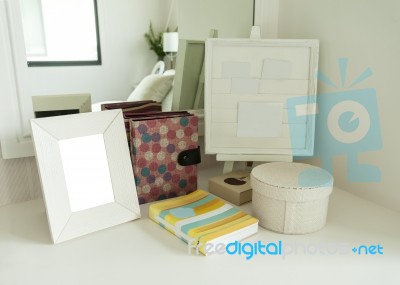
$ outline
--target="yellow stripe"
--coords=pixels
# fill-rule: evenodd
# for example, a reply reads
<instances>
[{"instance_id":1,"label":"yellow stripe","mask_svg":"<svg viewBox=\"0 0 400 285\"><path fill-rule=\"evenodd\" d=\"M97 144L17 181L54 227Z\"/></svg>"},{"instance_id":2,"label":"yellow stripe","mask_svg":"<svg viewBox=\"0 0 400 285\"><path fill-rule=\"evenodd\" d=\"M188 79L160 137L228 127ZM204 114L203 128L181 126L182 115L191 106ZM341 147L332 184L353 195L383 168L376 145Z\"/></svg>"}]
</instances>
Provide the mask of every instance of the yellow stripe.
<instances>
[{"instance_id":1,"label":"yellow stripe","mask_svg":"<svg viewBox=\"0 0 400 285\"><path fill-rule=\"evenodd\" d=\"M240 229L248 226L252 224L254 224L258 222L258 220L253 217L250 216L251 218L241 223L238 223L236 224L231 227L225 229L218 232L215 232L206 236L204 236L199 240L204 243L224 235L231 233Z\"/></svg>"},{"instance_id":2,"label":"yellow stripe","mask_svg":"<svg viewBox=\"0 0 400 285\"><path fill-rule=\"evenodd\" d=\"M200 206L194 208L194 212L198 215L206 213L214 210L221 207L226 204L226 203L221 200L216 198L217 199L212 200L207 203Z\"/></svg>"},{"instance_id":3,"label":"yellow stripe","mask_svg":"<svg viewBox=\"0 0 400 285\"><path fill-rule=\"evenodd\" d=\"M198 228L196 228L189 230L188 234L189 236L193 236L199 233L199 232L206 231L210 229L216 228L220 226L231 222L232 221L237 220L245 216L247 216L247 214L243 212L239 212L234 215L219 221L209 224L203 226Z\"/></svg>"},{"instance_id":4,"label":"yellow stripe","mask_svg":"<svg viewBox=\"0 0 400 285\"><path fill-rule=\"evenodd\" d=\"M226 203L218 199L214 199L202 205L194 208L195 216L196 216L215 210L221 207L226 204ZM177 222L188 218L178 218L172 215L173 214L169 214L164 217L165 221L173 225L175 225Z\"/></svg>"},{"instance_id":5,"label":"yellow stripe","mask_svg":"<svg viewBox=\"0 0 400 285\"><path fill-rule=\"evenodd\" d=\"M247 215L238 219L225 224L221 225L217 227L211 228L205 231L199 231L190 236L195 238L199 238L201 239L202 237L217 231L225 229L235 225L235 224L239 224L253 217Z\"/></svg>"},{"instance_id":6,"label":"yellow stripe","mask_svg":"<svg viewBox=\"0 0 400 285\"><path fill-rule=\"evenodd\" d=\"M175 225L175 223L181 220L182 220L182 218L178 218L170 214L169 214L165 216L164 219L166 222L172 225Z\"/></svg>"},{"instance_id":7,"label":"yellow stripe","mask_svg":"<svg viewBox=\"0 0 400 285\"><path fill-rule=\"evenodd\" d=\"M199 248L200 252L204 254L206 254L204 251L204 247L208 241L210 241L217 238L231 233L249 226L258 222L258 220L252 217L250 219L246 220L241 223L236 224L228 228L222 229L221 231L215 232L200 238L200 242L201 246Z\"/></svg>"},{"instance_id":8,"label":"yellow stripe","mask_svg":"<svg viewBox=\"0 0 400 285\"><path fill-rule=\"evenodd\" d=\"M162 211L186 205L197 201L209 195L209 193L203 190L197 190L187 195L174 198L161 202L157 202L154 204L150 205L149 210L149 217L153 220L155 220L155 217L159 216L159 215Z\"/></svg>"}]
</instances>

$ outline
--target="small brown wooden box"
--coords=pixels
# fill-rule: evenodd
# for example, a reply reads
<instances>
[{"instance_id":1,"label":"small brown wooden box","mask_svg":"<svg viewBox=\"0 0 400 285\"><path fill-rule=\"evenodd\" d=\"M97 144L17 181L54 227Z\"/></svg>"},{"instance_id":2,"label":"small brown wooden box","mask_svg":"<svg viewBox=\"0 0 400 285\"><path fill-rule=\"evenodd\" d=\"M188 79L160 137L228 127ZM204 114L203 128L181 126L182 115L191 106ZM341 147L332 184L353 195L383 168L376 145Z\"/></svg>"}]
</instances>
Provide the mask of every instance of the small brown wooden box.
<instances>
[{"instance_id":1,"label":"small brown wooden box","mask_svg":"<svg viewBox=\"0 0 400 285\"><path fill-rule=\"evenodd\" d=\"M223 199L236 205L240 205L247 202L251 201L252 197L252 190L250 184L250 172L241 170L232 172L222 175L210 178L208 184L209 192Z\"/></svg>"}]
</instances>

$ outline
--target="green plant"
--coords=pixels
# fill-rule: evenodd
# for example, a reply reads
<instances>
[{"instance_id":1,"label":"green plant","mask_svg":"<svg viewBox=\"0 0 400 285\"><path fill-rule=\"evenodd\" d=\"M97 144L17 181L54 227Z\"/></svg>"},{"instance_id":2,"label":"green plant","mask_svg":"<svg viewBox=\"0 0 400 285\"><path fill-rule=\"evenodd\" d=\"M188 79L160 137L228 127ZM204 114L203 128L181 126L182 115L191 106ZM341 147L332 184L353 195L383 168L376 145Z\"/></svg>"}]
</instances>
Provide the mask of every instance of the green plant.
<instances>
[{"instance_id":1,"label":"green plant","mask_svg":"<svg viewBox=\"0 0 400 285\"><path fill-rule=\"evenodd\" d=\"M161 32L157 34L155 33L151 21L149 25L149 30L144 36L150 48L150 50L152 50L155 52L159 59L163 59L166 54L163 50L163 32Z\"/></svg>"}]
</instances>

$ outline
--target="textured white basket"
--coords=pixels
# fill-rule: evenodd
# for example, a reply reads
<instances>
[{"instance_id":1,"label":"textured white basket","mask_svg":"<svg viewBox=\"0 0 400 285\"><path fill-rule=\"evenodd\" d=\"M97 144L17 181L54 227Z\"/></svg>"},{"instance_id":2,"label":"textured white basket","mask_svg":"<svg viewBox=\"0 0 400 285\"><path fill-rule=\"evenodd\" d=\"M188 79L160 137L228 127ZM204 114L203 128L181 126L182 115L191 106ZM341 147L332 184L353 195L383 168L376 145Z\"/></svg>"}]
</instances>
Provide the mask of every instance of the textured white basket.
<instances>
[{"instance_id":1,"label":"textured white basket","mask_svg":"<svg viewBox=\"0 0 400 285\"><path fill-rule=\"evenodd\" d=\"M317 231L325 225L328 207L329 197L332 191L333 183L333 177L326 171L317 167L301 163L277 162L273 162L260 165L254 168L251 173L251 185L253 189L252 205L253 209L253 215L259 219L259 225L269 230L286 234L303 234Z\"/></svg>"}]
</instances>

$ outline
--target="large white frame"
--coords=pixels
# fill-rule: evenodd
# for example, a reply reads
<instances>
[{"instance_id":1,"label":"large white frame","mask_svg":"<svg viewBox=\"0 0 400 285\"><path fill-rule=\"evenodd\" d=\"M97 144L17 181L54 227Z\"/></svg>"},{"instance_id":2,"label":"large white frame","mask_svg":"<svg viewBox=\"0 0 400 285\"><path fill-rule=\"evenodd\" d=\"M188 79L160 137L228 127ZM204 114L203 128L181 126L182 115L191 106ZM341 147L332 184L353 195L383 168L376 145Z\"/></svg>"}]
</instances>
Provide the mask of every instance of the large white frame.
<instances>
[{"instance_id":1,"label":"large white frame","mask_svg":"<svg viewBox=\"0 0 400 285\"><path fill-rule=\"evenodd\" d=\"M31 123L37 162L40 175L50 231L54 243L61 242L135 219L140 218L140 211L128 146L126 142L126 133L121 109L101 112L85 113L36 119L32 119ZM82 167L82 165L92 165L96 170L103 169L103 174L96 172L90 167ZM100 148L96 148L89 142L95 142ZM85 205L79 205L84 199L88 199ZM85 150L79 154L80 147ZM66 148L70 150L67 155L65 151ZM103 180L108 183L98 183ZM103 160L96 161L103 156ZM80 167L80 172L75 171ZM101 195L103 199L98 200ZM108 184L105 188L103 184Z\"/></svg>"},{"instance_id":2,"label":"large white frame","mask_svg":"<svg viewBox=\"0 0 400 285\"><path fill-rule=\"evenodd\" d=\"M313 154L316 104L315 105L317 83L316 74L318 67L318 40L247 39L207 39L206 44L205 114L205 132L206 154L217 154L217 160L228 161L249 160L247 161L291 160L294 155L303 155L308 156ZM280 121L280 134L271 136L241 135L239 121L240 117L239 108L240 104L251 104L255 106L262 104L279 104L276 109L281 108ZM304 99L302 104L295 105L295 112L298 117L300 112L304 113L301 124L290 119L288 101L292 99ZM265 61L268 61L268 68L279 74L267 75L261 75ZM272 67L276 62L289 70L279 71L279 68ZM243 89L243 83L246 90L232 91L240 83L239 89ZM247 114L240 113L244 116L253 116L252 111L248 110ZM224 66L225 62L230 66L225 66L226 71L230 75L224 75ZM265 129L271 128L268 120ZM270 112L267 108L262 114ZM250 90L245 86L250 83ZM249 125L248 130L255 127ZM293 73L289 71L293 67Z\"/></svg>"}]
</instances>

